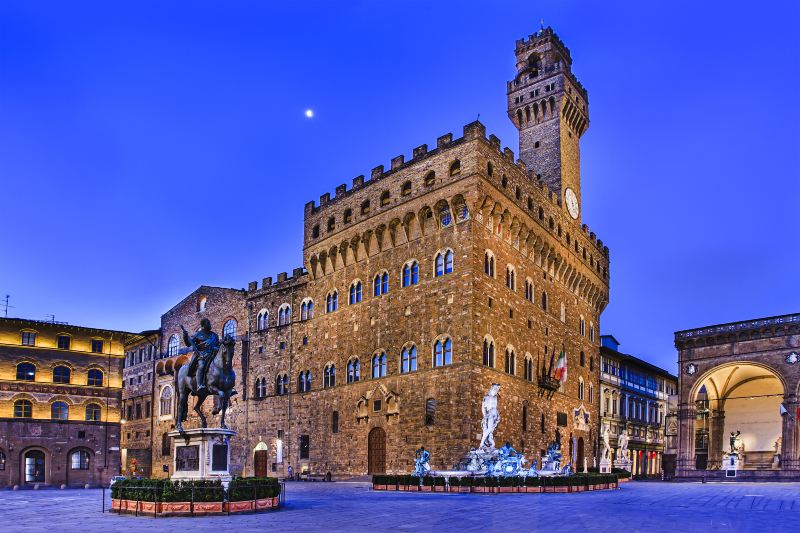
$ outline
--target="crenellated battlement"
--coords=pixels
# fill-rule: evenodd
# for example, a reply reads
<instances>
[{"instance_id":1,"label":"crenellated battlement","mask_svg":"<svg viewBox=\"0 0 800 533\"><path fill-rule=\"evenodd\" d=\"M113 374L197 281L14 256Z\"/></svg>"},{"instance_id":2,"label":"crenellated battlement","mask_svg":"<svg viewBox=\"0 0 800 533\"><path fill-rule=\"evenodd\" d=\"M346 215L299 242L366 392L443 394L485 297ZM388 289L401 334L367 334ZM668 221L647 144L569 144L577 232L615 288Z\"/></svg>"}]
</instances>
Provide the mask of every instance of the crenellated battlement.
<instances>
[{"instance_id":1,"label":"crenellated battlement","mask_svg":"<svg viewBox=\"0 0 800 533\"><path fill-rule=\"evenodd\" d=\"M571 56L569 48L567 47L550 26L539 31L529 35L527 39L523 38L515 41L515 53L525 52L531 48L550 42L557 46L560 50L565 58L571 63Z\"/></svg>"},{"instance_id":2,"label":"crenellated battlement","mask_svg":"<svg viewBox=\"0 0 800 533\"><path fill-rule=\"evenodd\" d=\"M286 272L277 273L276 280L273 284L273 279L271 276L263 278L260 288L257 280L248 283L247 289L247 293L250 294L260 291L271 289L278 290L293 284L305 281L303 278L308 274L304 267L298 267L293 269L291 278Z\"/></svg>"}]
</instances>

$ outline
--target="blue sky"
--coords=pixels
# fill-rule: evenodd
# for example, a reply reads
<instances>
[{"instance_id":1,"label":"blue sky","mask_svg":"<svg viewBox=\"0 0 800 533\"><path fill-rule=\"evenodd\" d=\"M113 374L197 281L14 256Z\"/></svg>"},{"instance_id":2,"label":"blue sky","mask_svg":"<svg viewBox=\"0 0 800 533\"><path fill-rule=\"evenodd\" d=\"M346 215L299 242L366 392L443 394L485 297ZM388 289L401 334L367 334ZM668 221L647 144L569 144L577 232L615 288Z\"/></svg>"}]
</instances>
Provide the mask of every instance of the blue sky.
<instances>
[{"instance_id":1,"label":"blue sky","mask_svg":"<svg viewBox=\"0 0 800 533\"><path fill-rule=\"evenodd\" d=\"M516 152L518 139L505 111L505 82L514 75L514 41L535 31L543 18L571 48L574 71L589 92L591 126L582 141L583 218L611 250L611 302L602 318L602 333L614 333L625 350L675 371L674 330L800 311L796 274L800 260L800 188L798 75L797 2L753 4L688 2L557 2L310 2L269 5L264 2L3 2L0 7L0 181L3 225L0 234L0 295L11 293L12 315L43 319L49 313L69 323L132 330L157 327L160 315L201 283L236 287L301 265L303 204L400 154L410 155L411 149L480 117L489 129ZM214 254L202 260L190 248L200 242ZM312 121L303 117L306 107L316 110Z\"/></svg>"}]
</instances>

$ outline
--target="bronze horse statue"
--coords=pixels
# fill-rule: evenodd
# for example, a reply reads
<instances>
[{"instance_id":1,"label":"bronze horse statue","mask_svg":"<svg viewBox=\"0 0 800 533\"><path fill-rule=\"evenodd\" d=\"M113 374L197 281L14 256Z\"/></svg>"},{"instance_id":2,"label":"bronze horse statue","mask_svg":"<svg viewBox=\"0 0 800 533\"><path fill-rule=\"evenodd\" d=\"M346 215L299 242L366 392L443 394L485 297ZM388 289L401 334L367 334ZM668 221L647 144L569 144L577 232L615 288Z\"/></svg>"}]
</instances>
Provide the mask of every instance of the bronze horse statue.
<instances>
[{"instance_id":1,"label":"bronze horse statue","mask_svg":"<svg viewBox=\"0 0 800 533\"><path fill-rule=\"evenodd\" d=\"M206 347L209 352L209 359L200 371L206 370L206 386L198 390L198 382L197 375L190 375L190 364L182 365L175 375L175 387L178 401L176 430L183 432L182 423L187 420L188 403L189 395L195 395L197 399L193 408L199 417L203 428L207 428L207 421L201 409L202 404L208 396L215 396L216 401L212 416L221 413L220 422L220 427L226 429L225 417L231 397L238 393L234 388L236 375L232 367L235 342L233 338L226 336L221 343L212 343ZM198 347L195 342L196 335L190 339L186 334L184 335L197 353ZM217 336L211 332L212 338Z\"/></svg>"}]
</instances>

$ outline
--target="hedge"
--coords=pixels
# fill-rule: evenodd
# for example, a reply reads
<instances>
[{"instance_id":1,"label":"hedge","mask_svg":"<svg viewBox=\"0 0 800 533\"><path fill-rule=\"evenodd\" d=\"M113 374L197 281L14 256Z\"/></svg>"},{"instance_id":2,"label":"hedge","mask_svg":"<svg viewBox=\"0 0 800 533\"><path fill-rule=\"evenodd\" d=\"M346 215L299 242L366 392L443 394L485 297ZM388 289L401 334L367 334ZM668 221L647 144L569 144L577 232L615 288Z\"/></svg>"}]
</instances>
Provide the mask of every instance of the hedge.
<instances>
[{"instance_id":1,"label":"hedge","mask_svg":"<svg viewBox=\"0 0 800 533\"><path fill-rule=\"evenodd\" d=\"M619 473L604 474L594 473L579 473L568 476L534 477L511 476L507 477L486 476L464 477L450 477L448 481L450 486L475 487L516 487L525 486L529 487L544 486L586 486L617 482L619 477L627 477ZM374 485L395 485L416 486L420 485L420 478L416 476L394 475L374 475L372 481ZM426 476L421 479L423 486L445 486L445 478L441 476Z\"/></svg>"},{"instance_id":2,"label":"hedge","mask_svg":"<svg viewBox=\"0 0 800 533\"><path fill-rule=\"evenodd\" d=\"M218 502L225 501L225 490L220 480L186 480L148 479L125 479L114 483L111 488L111 497L115 499L136 500L154 502ZM256 478L237 478L232 479L229 485L227 501L243 501L253 499L254 495L257 499L272 498L280 495L280 486L277 479L268 477Z\"/></svg>"}]
</instances>

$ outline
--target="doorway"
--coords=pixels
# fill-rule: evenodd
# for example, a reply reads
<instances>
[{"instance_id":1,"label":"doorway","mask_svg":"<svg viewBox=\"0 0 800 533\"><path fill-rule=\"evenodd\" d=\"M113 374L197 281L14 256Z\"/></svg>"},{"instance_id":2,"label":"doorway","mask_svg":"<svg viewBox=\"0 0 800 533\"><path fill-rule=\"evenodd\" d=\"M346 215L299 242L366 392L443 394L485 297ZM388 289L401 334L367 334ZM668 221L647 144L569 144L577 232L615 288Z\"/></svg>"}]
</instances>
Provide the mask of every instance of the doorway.
<instances>
[{"instance_id":1,"label":"doorway","mask_svg":"<svg viewBox=\"0 0 800 533\"><path fill-rule=\"evenodd\" d=\"M254 453L254 468L256 477L265 477L269 476L269 450L256 450Z\"/></svg>"},{"instance_id":2,"label":"doorway","mask_svg":"<svg viewBox=\"0 0 800 533\"><path fill-rule=\"evenodd\" d=\"M385 473L386 467L386 436L385 432L382 428L376 427L371 430L368 436L368 474L381 474Z\"/></svg>"},{"instance_id":3,"label":"doorway","mask_svg":"<svg viewBox=\"0 0 800 533\"><path fill-rule=\"evenodd\" d=\"M24 457L25 479L25 483L44 483L45 479L45 456L43 452L38 450L31 450L26 453Z\"/></svg>"},{"instance_id":4,"label":"doorway","mask_svg":"<svg viewBox=\"0 0 800 533\"><path fill-rule=\"evenodd\" d=\"M582 471L583 466L585 457L585 446L583 437L579 437L577 441L577 463L574 469L576 471Z\"/></svg>"}]
</instances>

